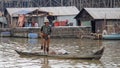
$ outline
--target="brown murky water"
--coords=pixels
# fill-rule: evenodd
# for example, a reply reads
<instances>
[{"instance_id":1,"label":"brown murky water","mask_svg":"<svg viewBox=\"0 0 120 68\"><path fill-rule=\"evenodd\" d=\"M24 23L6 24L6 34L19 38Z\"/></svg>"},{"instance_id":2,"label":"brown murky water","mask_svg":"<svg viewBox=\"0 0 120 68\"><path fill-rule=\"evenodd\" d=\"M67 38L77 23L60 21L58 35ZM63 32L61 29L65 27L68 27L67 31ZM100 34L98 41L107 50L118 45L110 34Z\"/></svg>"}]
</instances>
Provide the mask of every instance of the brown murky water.
<instances>
[{"instance_id":1,"label":"brown murky water","mask_svg":"<svg viewBox=\"0 0 120 68\"><path fill-rule=\"evenodd\" d=\"M13 50L21 48L19 49L34 50L39 50L40 45L40 39L35 39L17 38L1 38L0 49L0 68L119 68L120 66L120 53L119 55L120 49L120 42L119 40L111 41L113 40L107 41L84 39L83 40L79 39L71 38L67 38L51 39L51 41L50 48L53 49L57 50L58 49L64 49L71 53L78 54L78 55L89 54L97 50L102 46L106 46L105 51L102 58L99 60L90 60L72 59L59 59L55 58L41 57L36 57L20 56Z\"/></svg>"}]
</instances>

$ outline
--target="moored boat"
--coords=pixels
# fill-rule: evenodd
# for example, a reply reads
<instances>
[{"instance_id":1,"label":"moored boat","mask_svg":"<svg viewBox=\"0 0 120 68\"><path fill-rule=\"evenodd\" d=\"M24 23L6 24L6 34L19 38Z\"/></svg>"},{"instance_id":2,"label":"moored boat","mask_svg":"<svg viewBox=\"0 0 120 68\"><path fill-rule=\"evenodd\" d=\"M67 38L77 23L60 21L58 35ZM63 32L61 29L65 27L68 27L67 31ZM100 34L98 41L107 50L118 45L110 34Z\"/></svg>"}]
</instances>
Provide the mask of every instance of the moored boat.
<instances>
[{"instance_id":1,"label":"moored boat","mask_svg":"<svg viewBox=\"0 0 120 68\"><path fill-rule=\"evenodd\" d=\"M11 35L12 34L8 31L4 31L6 32L1 32L1 36L6 37L10 37Z\"/></svg>"},{"instance_id":2,"label":"moored boat","mask_svg":"<svg viewBox=\"0 0 120 68\"><path fill-rule=\"evenodd\" d=\"M109 40L120 40L120 34L111 34L107 35L102 35L102 39Z\"/></svg>"}]
</instances>

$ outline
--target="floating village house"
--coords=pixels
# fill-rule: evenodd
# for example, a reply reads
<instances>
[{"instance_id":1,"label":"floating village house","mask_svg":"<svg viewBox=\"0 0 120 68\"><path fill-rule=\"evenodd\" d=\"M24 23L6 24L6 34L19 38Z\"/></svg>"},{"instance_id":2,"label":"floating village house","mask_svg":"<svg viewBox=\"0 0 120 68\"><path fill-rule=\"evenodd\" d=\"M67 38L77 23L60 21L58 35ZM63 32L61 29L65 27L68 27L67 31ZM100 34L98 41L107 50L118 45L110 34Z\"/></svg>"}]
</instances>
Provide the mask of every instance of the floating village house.
<instances>
[{"instance_id":1,"label":"floating village house","mask_svg":"<svg viewBox=\"0 0 120 68\"><path fill-rule=\"evenodd\" d=\"M42 23L48 19L52 23L54 24L54 21L68 21L68 24L72 23L74 27L75 26L78 24L76 24L76 20L74 18L79 12L79 10L74 6L68 6L66 7L39 7L35 8L37 7L23 8L6 8L5 13L5 15L7 19L9 27L18 27L19 22L17 21L19 20L23 20L28 23L28 22L32 22L34 21L38 23L38 27L40 27L45 23ZM20 15L22 15L24 16L20 18Z\"/></svg>"},{"instance_id":2,"label":"floating village house","mask_svg":"<svg viewBox=\"0 0 120 68\"><path fill-rule=\"evenodd\" d=\"M120 33L120 8L83 8L78 14L75 18L77 21L78 25L85 26L90 26L92 28L92 32L94 33L98 32L102 33L103 29L105 29L109 32L107 33Z\"/></svg>"}]
</instances>

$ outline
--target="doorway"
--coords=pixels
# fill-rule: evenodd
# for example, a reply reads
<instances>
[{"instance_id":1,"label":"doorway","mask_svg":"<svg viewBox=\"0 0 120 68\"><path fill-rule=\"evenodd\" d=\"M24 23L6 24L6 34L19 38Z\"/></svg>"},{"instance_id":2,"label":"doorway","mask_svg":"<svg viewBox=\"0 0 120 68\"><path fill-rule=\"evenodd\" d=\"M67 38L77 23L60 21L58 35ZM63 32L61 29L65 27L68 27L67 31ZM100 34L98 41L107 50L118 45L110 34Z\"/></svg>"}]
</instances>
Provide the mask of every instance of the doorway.
<instances>
[{"instance_id":1,"label":"doorway","mask_svg":"<svg viewBox=\"0 0 120 68\"><path fill-rule=\"evenodd\" d=\"M76 19L77 23L77 26L81 26L81 22L79 18L77 21Z\"/></svg>"},{"instance_id":2,"label":"doorway","mask_svg":"<svg viewBox=\"0 0 120 68\"><path fill-rule=\"evenodd\" d=\"M92 33L93 33L97 32L95 30L95 24L96 26L95 21L91 21L91 25Z\"/></svg>"}]
</instances>

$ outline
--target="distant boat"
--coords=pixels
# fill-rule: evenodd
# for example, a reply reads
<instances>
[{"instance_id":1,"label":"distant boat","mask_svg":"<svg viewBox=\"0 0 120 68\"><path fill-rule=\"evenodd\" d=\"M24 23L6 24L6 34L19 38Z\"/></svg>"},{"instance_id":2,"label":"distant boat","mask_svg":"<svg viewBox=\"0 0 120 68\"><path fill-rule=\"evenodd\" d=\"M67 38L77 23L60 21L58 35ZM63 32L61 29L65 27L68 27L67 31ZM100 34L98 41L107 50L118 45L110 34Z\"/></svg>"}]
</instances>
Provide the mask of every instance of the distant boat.
<instances>
[{"instance_id":1,"label":"distant boat","mask_svg":"<svg viewBox=\"0 0 120 68\"><path fill-rule=\"evenodd\" d=\"M109 40L120 40L120 34L111 34L107 35L102 35L102 39Z\"/></svg>"},{"instance_id":2,"label":"distant boat","mask_svg":"<svg viewBox=\"0 0 120 68\"><path fill-rule=\"evenodd\" d=\"M1 36L6 37L10 37L11 35L11 33L7 31L3 32L1 32Z\"/></svg>"}]
</instances>

